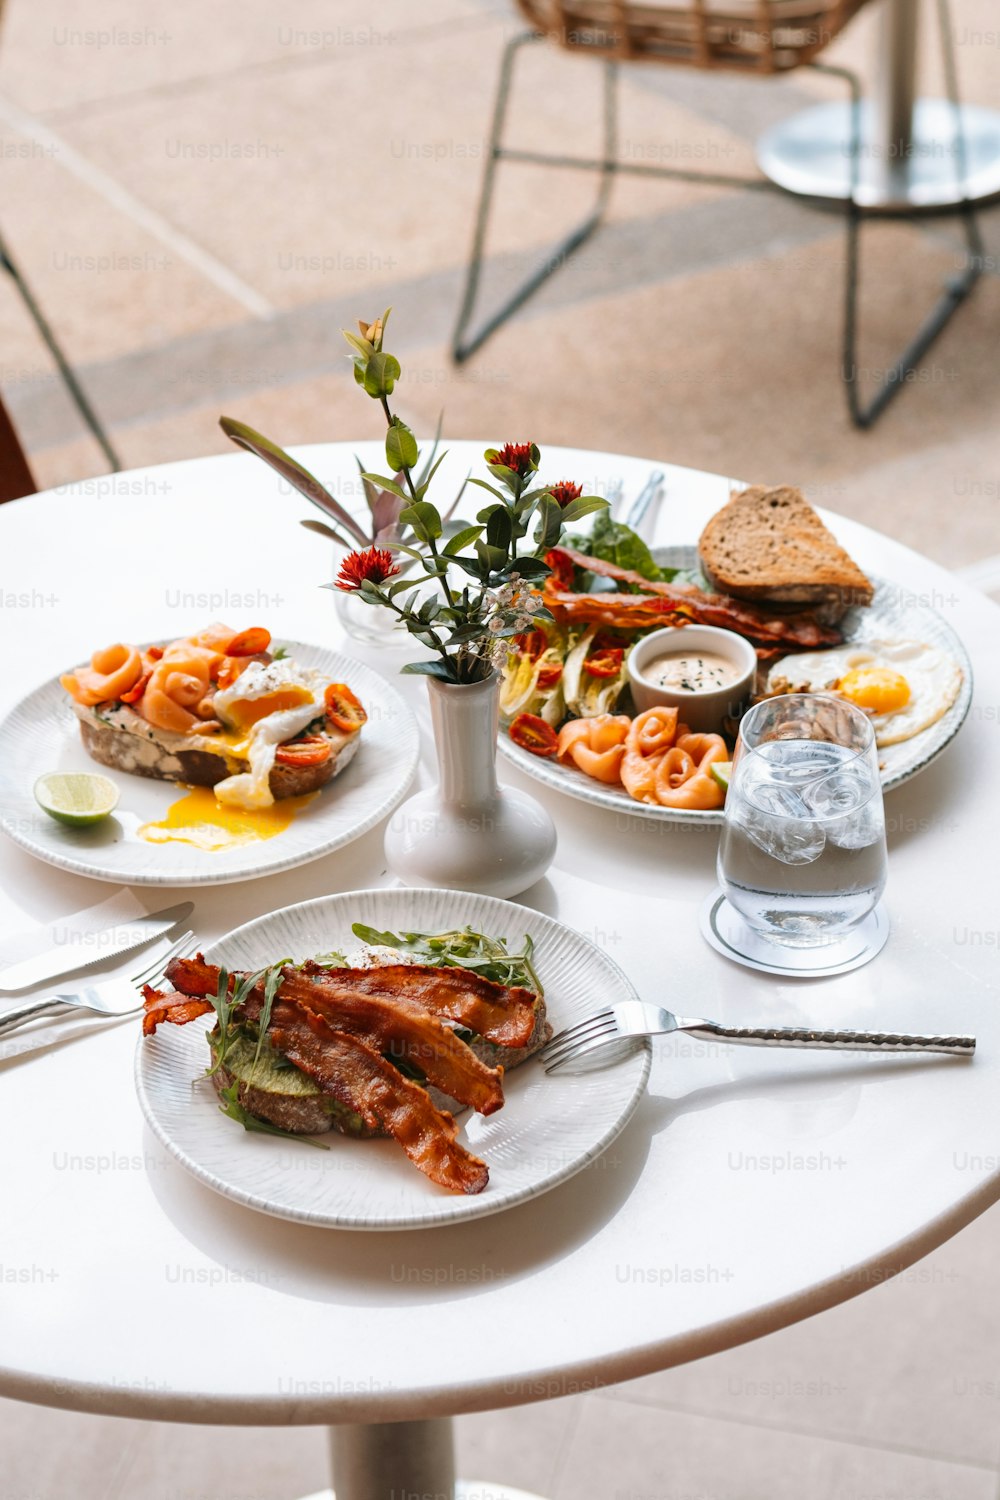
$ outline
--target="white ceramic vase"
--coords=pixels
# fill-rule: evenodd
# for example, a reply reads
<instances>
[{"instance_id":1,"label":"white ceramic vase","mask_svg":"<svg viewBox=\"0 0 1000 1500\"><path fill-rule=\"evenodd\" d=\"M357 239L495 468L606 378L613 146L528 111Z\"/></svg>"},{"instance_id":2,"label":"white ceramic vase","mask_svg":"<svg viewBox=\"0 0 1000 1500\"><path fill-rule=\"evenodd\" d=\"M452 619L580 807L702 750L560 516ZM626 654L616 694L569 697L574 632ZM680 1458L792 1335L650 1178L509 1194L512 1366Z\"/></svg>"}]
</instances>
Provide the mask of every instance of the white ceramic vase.
<instances>
[{"instance_id":1,"label":"white ceramic vase","mask_svg":"<svg viewBox=\"0 0 1000 1500\"><path fill-rule=\"evenodd\" d=\"M428 677L427 682L440 777L439 786L414 795L395 812L386 828L385 849L388 864L395 874L410 885L458 889L505 898L524 891L544 874L556 852L556 833L551 817L536 799L516 789L498 787L495 764L498 723L499 677L495 672L487 681L471 684L451 684Z\"/></svg>"}]
</instances>

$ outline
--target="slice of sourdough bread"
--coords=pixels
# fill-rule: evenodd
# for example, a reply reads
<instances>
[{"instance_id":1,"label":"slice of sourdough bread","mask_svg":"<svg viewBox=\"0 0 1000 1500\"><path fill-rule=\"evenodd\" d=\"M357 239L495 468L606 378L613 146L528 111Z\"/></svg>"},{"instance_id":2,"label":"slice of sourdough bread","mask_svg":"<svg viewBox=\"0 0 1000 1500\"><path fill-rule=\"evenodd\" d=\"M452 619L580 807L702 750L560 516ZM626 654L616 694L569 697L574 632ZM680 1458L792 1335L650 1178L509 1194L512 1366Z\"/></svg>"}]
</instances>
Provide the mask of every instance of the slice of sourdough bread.
<instances>
[{"instance_id":1,"label":"slice of sourdough bread","mask_svg":"<svg viewBox=\"0 0 1000 1500\"><path fill-rule=\"evenodd\" d=\"M146 777L198 786L213 786L229 776L249 771L249 761L231 751L224 740L207 734L183 735L153 727L129 705L117 703L86 707L77 703L70 704L79 721L82 742L92 759L113 769ZM268 778L272 795L278 800L318 790L348 765L360 744L361 733L345 734L326 726L320 731L331 744L332 755L320 765L298 767L275 763Z\"/></svg>"},{"instance_id":2,"label":"slice of sourdough bread","mask_svg":"<svg viewBox=\"0 0 1000 1500\"><path fill-rule=\"evenodd\" d=\"M836 623L851 606L870 604L874 591L873 585L839 544L797 488L754 486L734 495L706 524L698 543L703 571L713 588L736 597L791 608L809 607L823 623Z\"/></svg>"}]
</instances>

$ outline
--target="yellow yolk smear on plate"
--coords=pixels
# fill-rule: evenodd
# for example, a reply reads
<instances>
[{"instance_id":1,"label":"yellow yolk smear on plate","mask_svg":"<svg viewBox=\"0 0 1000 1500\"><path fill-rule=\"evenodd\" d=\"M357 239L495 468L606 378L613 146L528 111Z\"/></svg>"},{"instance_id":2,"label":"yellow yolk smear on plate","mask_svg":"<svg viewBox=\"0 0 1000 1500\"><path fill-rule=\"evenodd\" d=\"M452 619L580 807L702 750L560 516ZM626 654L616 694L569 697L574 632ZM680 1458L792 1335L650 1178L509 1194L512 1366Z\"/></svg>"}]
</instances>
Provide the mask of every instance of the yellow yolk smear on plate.
<instances>
[{"instance_id":1,"label":"yellow yolk smear on plate","mask_svg":"<svg viewBox=\"0 0 1000 1500\"><path fill-rule=\"evenodd\" d=\"M219 851L274 837L287 829L298 812L314 800L318 792L279 800L264 808L249 810L218 803L212 787L187 787L184 795L172 804L163 820L143 824L137 829L138 836L152 843L183 842L207 851Z\"/></svg>"}]
</instances>

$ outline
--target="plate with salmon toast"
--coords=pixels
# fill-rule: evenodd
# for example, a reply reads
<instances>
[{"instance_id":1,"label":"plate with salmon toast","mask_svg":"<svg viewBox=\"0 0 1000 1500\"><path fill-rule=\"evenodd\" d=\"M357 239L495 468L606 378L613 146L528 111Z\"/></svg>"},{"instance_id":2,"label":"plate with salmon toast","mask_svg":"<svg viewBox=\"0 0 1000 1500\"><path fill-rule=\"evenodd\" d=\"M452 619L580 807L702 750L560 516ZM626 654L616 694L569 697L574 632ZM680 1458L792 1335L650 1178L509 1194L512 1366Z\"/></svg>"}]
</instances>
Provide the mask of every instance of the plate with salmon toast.
<instances>
[{"instance_id":1,"label":"plate with salmon toast","mask_svg":"<svg viewBox=\"0 0 1000 1500\"><path fill-rule=\"evenodd\" d=\"M160 987L150 990L134 1067L141 1110L158 1139L197 1180L226 1197L272 1216L320 1226L371 1231L434 1227L489 1215L552 1190L600 1156L624 1129L646 1089L651 1061L649 1041L627 1042L584 1071L547 1076L533 1055L553 1033L611 1003L637 997L626 975L592 942L547 915L492 897L449 891L391 888L336 894L279 910L237 928L193 959L171 964Z\"/></svg>"},{"instance_id":2,"label":"plate with salmon toast","mask_svg":"<svg viewBox=\"0 0 1000 1500\"><path fill-rule=\"evenodd\" d=\"M698 545L650 548L626 526L599 516L589 537L560 542L546 557L552 568L541 589L550 618L511 640L502 677L500 751L518 770L565 795L625 815L691 825L721 824L739 717L751 702L785 693L804 692L838 695L867 713L873 723L884 792L924 770L952 741L969 713L973 671L962 642L946 620L923 599L860 570L797 490L755 487L736 494L706 525Z\"/></svg>"},{"instance_id":3,"label":"plate with salmon toast","mask_svg":"<svg viewBox=\"0 0 1000 1500\"><path fill-rule=\"evenodd\" d=\"M420 754L416 721L399 693L370 667L337 651L272 637L262 627L238 632L216 625L173 641L105 646L23 698L0 726L0 828L27 852L57 867L99 879L135 885L206 885L254 878L288 869L341 848L380 823L403 799ZM84 797L94 783L108 793L95 813Z\"/></svg>"}]
</instances>

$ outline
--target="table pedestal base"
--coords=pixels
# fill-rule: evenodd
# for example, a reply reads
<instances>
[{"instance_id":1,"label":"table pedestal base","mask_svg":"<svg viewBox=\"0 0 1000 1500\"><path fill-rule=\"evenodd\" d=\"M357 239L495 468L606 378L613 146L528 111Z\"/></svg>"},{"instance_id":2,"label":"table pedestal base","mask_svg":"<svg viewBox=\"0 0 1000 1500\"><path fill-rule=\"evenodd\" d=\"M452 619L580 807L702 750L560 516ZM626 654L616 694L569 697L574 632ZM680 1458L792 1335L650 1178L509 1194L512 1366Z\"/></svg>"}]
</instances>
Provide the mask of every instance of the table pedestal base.
<instances>
[{"instance_id":1,"label":"table pedestal base","mask_svg":"<svg viewBox=\"0 0 1000 1500\"><path fill-rule=\"evenodd\" d=\"M491 1481L455 1479L451 1418L407 1422L345 1425L331 1429L334 1488L309 1496L305 1500L544 1500L538 1496Z\"/></svg>"}]
</instances>

